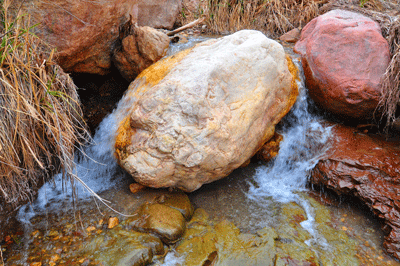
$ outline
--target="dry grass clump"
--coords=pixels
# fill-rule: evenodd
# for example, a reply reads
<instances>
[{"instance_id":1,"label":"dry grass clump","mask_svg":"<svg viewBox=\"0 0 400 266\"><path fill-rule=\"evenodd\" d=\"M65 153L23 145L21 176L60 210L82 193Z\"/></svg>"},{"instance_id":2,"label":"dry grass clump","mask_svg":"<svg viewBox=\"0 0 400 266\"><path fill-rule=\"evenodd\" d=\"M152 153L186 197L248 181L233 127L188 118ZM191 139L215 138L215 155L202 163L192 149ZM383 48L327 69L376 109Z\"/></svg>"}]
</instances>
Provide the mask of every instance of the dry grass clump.
<instances>
[{"instance_id":1,"label":"dry grass clump","mask_svg":"<svg viewBox=\"0 0 400 266\"><path fill-rule=\"evenodd\" d=\"M398 106L400 102L400 20L396 20L391 26L388 37L387 39L389 43L390 49L392 55L391 60L382 80L382 95L379 104L378 109L381 109L385 118L387 118L387 125L386 129L393 124L396 118L396 111Z\"/></svg>"},{"instance_id":2,"label":"dry grass clump","mask_svg":"<svg viewBox=\"0 0 400 266\"><path fill-rule=\"evenodd\" d=\"M63 175L70 178L74 167L74 146L83 142L88 136L81 119L82 115L76 90L77 88L72 81L53 60L53 52L39 39L31 31L32 27L28 27L29 23L27 16L12 16L8 13L10 0L1 1L2 12L1 17L0 76L0 197L8 203L15 204L22 200L30 200L34 192L32 188L42 181L47 174L51 174L62 169Z\"/></svg>"},{"instance_id":3,"label":"dry grass clump","mask_svg":"<svg viewBox=\"0 0 400 266\"><path fill-rule=\"evenodd\" d=\"M252 29L259 30L271 37L276 38L294 28L302 27L318 14L319 7L328 0L322 0L318 1L314 0L242 0L208 0L208 4L203 6L199 13L206 16L206 22L210 33L220 34L229 33L244 29Z\"/></svg>"}]
</instances>

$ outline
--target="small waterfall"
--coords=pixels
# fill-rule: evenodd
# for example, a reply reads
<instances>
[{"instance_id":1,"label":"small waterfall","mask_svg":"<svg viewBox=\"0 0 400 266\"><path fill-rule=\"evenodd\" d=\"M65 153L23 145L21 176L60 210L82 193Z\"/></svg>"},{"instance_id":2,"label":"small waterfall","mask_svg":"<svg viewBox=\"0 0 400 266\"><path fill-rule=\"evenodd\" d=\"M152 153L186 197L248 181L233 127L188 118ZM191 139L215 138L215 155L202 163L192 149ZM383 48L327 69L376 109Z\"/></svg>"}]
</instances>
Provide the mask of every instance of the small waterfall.
<instances>
[{"instance_id":1,"label":"small waterfall","mask_svg":"<svg viewBox=\"0 0 400 266\"><path fill-rule=\"evenodd\" d=\"M305 191L309 171L315 166L319 158L329 148L326 144L330 134L330 128L321 124L321 118L316 115L309 112L309 101L306 89L304 83L304 75L301 64L297 61L296 65L300 71L301 81L298 81L299 91L299 95L296 103L288 115L284 117L280 124L281 128L277 131L283 135L283 140L280 144L280 149L278 155L270 163L257 167L254 179L254 183L251 182L247 197L262 206L268 206L272 199L277 202L284 203L295 202L303 208L307 215L307 220L300 224L317 240L319 244L323 244L327 241L320 237L314 228L314 217L313 210L308 201L302 198L297 192Z\"/></svg>"},{"instance_id":2,"label":"small waterfall","mask_svg":"<svg viewBox=\"0 0 400 266\"><path fill-rule=\"evenodd\" d=\"M113 155L115 138L119 124L128 112L128 110L137 99L129 94L125 94L118 104L117 108L101 122L93 138L93 144L85 148L78 154L76 154L74 174L85 183L88 188L95 193L99 193L115 186L124 174L118 165ZM25 224L29 224L30 219L39 213L43 213L47 211L57 210L64 202L73 200L73 193L71 184L62 179L62 174L58 174L53 177L53 180L44 184L38 191L38 197L33 203L22 206L19 211L18 215L18 219ZM199 42L209 39L205 37L199 37L195 38L191 38L188 42L171 45L167 55L168 56L193 46ZM75 180L74 186L76 197L81 201L87 199L92 199L92 195L86 187L79 182Z\"/></svg>"}]
</instances>

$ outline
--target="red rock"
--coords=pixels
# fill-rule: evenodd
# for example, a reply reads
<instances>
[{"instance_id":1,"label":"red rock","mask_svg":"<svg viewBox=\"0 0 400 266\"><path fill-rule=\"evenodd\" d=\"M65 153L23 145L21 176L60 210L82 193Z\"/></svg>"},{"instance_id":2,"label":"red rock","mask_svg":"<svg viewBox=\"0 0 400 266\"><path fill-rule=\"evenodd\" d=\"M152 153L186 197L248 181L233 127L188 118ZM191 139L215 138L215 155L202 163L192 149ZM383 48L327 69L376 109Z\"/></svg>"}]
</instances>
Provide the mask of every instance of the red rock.
<instances>
[{"instance_id":1,"label":"red rock","mask_svg":"<svg viewBox=\"0 0 400 266\"><path fill-rule=\"evenodd\" d=\"M310 180L313 184L322 185L332 189L339 194L346 194L355 196L364 202L378 217L382 218L385 224L383 229L389 234L385 237L384 246L388 252L398 259L400 259L400 147L399 143L393 143L368 136L352 128L341 126L335 126L333 130L332 143L331 150L326 153L325 157L321 159L312 171Z\"/></svg>"},{"instance_id":2,"label":"red rock","mask_svg":"<svg viewBox=\"0 0 400 266\"><path fill-rule=\"evenodd\" d=\"M32 23L40 23L36 28L37 34L51 45L57 49L58 62L63 69L67 72L77 72L99 74L106 74L111 66L112 48L119 35L119 26L124 23L129 19L129 14L135 14L135 6L131 0L93 1L55 0L27 0L24 5L24 13L30 14Z\"/></svg>"},{"instance_id":3,"label":"red rock","mask_svg":"<svg viewBox=\"0 0 400 266\"><path fill-rule=\"evenodd\" d=\"M149 26L155 28L172 29L177 18L182 9L182 0L166 0L162 1L156 0L138 0L138 26Z\"/></svg>"},{"instance_id":4,"label":"red rock","mask_svg":"<svg viewBox=\"0 0 400 266\"><path fill-rule=\"evenodd\" d=\"M119 36L119 28L131 18L141 26L148 26L171 29L181 10L181 0L175 0L160 1L150 0L111 0L85 1L63 0L25 0L22 13L30 14L32 24L39 24L35 29L38 35L57 50L58 63L67 72L88 73L104 75L108 73L112 64L112 53Z\"/></svg>"},{"instance_id":5,"label":"red rock","mask_svg":"<svg viewBox=\"0 0 400 266\"><path fill-rule=\"evenodd\" d=\"M286 42L293 43L297 42L300 38L301 32L298 28L295 28L282 35L279 39Z\"/></svg>"},{"instance_id":6,"label":"red rock","mask_svg":"<svg viewBox=\"0 0 400 266\"><path fill-rule=\"evenodd\" d=\"M295 52L301 54L302 62L306 78L306 82L311 98L321 107L335 114L356 118L370 118L378 103L381 90L379 85L380 79L385 72L390 59L389 47L387 41L382 37L380 26L372 20L360 14L341 10L334 10L314 19L304 27L300 39L294 47Z\"/></svg>"}]
</instances>

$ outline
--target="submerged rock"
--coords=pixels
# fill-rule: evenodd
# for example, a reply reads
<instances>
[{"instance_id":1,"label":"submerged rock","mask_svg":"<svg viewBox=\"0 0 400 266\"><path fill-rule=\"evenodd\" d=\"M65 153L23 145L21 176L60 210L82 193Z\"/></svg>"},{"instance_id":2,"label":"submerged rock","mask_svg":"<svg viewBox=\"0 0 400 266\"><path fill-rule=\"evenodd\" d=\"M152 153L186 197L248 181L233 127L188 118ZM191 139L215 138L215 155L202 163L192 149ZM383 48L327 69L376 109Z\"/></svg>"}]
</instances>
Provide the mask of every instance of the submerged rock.
<instances>
[{"instance_id":1,"label":"submerged rock","mask_svg":"<svg viewBox=\"0 0 400 266\"><path fill-rule=\"evenodd\" d=\"M190 220L193 214L193 207L187 195L181 192L173 192L164 194L156 198L153 202L145 204L140 208L136 216L125 221L122 226L126 226L131 229L154 234L160 238L165 244L171 244L179 240L183 235L186 229L187 220Z\"/></svg>"},{"instance_id":2,"label":"submerged rock","mask_svg":"<svg viewBox=\"0 0 400 266\"><path fill-rule=\"evenodd\" d=\"M400 150L399 145L380 140L361 133L354 129L342 126L337 126L333 128L332 147L325 157L321 159L312 171L310 180L313 184L322 185L332 189L339 194L345 194L355 196L365 203L373 212L385 222L384 229L388 234L385 238L384 246L388 252L400 260Z\"/></svg>"},{"instance_id":3,"label":"submerged rock","mask_svg":"<svg viewBox=\"0 0 400 266\"><path fill-rule=\"evenodd\" d=\"M298 93L294 75L289 71L288 62L282 46L276 42L265 37L261 32L245 30L226 37L207 41L173 56L158 62L142 72L130 86L126 97L135 99L130 111L120 125L115 145L116 154L119 164L133 176L138 183L153 187L177 187L187 191L197 190L202 184L223 178L235 169L239 167L257 152L265 142L274 135L275 126L294 104Z\"/></svg>"},{"instance_id":4,"label":"submerged rock","mask_svg":"<svg viewBox=\"0 0 400 266\"><path fill-rule=\"evenodd\" d=\"M208 216L203 209L196 209L194 215L182 240L177 243L175 247L177 255L183 257L184 261L181 265L189 266L202 265L224 265L229 266L238 265L264 265L262 266L274 265L275 247L275 240L277 237L275 230L271 228L266 228L260 231L256 234L241 234L239 229L231 222L224 220L214 225L208 220Z\"/></svg>"},{"instance_id":5,"label":"submerged rock","mask_svg":"<svg viewBox=\"0 0 400 266\"><path fill-rule=\"evenodd\" d=\"M316 18L306 25L302 31L300 40L296 43L294 50L301 55L306 81L310 96L320 107L338 115L360 119L370 118L378 104L381 93L380 80L387 68L390 58L388 42L382 36L379 24L363 15L343 10L334 10Z\"/></svg>"},{"instance_id":6,"label":"submerged rock","mask_svg":"<svg viewBox=\"0 0 400 266\"><path fill-rule=\"evenodd\" d=\"M123 266L127 265L138 266L147 265L151 263L154 257L166 254L165 253L163 243L156 237L148 234L137 232L130 232L122 230L118 230L114 228L110 231L96 236L80 248L80 252L83 256L88 258L92 261L93 265L114 265Z\"/></svg>"}]
</instances>

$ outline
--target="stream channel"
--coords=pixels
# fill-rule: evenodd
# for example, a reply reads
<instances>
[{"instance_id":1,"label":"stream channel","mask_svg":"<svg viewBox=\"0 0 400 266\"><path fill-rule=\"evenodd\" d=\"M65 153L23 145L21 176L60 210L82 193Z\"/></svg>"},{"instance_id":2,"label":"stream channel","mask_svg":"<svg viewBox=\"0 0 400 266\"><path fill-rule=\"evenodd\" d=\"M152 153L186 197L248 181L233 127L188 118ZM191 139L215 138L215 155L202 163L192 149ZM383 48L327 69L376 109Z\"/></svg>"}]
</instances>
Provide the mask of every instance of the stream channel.
<instances>
[{"instance_id":1,"label":"stream channel","mask_svg":"<svg viewBox=\"0 0 400 266\"><path fill-rule=\"evenodd\" d=\"M325 125L323 116L309 110L315 110L304 86L302 72L299 84L300 94L295 105L288 115L278 125L277 132L283 135L278 156L271 163L253 162L248 166L236 170L225 179L206 185L188 195L195 209L202 208L208 213L210 220L217 222L225 219L234 224L243 233L253 234L264 227L273 227L278 235L277 246L291 258L278 265L400 265L383 251L382 244L384 235L377 220L356 201L341 201L341 198L332 198L319 191L314 191L307 187L308 171L313 167L329 145L327 139L330 133L330 127ZM94 198L79 182L75 181L75 190L78 200L73 202L71 186L68 181L62 181L61 175L56 175L53 182L46 183L40 190L37 200L20 208L18 218L23 225L24 234L20 236L16 244L6 253L5 265L96 265L91 259L91 254L80 252L83 246L94 239L93 236L108 230L105 225L109 217L116 216L122 221L128 218L111 210ZM93 138L94 144L86 148L83 155L77 156L78 164L76 174L92 190L108 201L109 206L121 213L129 215L139 208L142 204L168 191L161 189L148 189L132 194L128 188L133 179L120 169L113 157L113 141L118 123L131 103L129 99L123 98L119 103L117 109L102 121ZM168 251L165 259L154 260L153 265L184 265L184 255L175 253L173 246L167 247ZM170 48L169 55L189 47L205 38L191 38L186 44L175 44ZM286 47L286 52L290 54L301 72L300 58L293 53L291 47ZM319 263L302 263L311 260Z\"/></svg>"}]
</instances>

